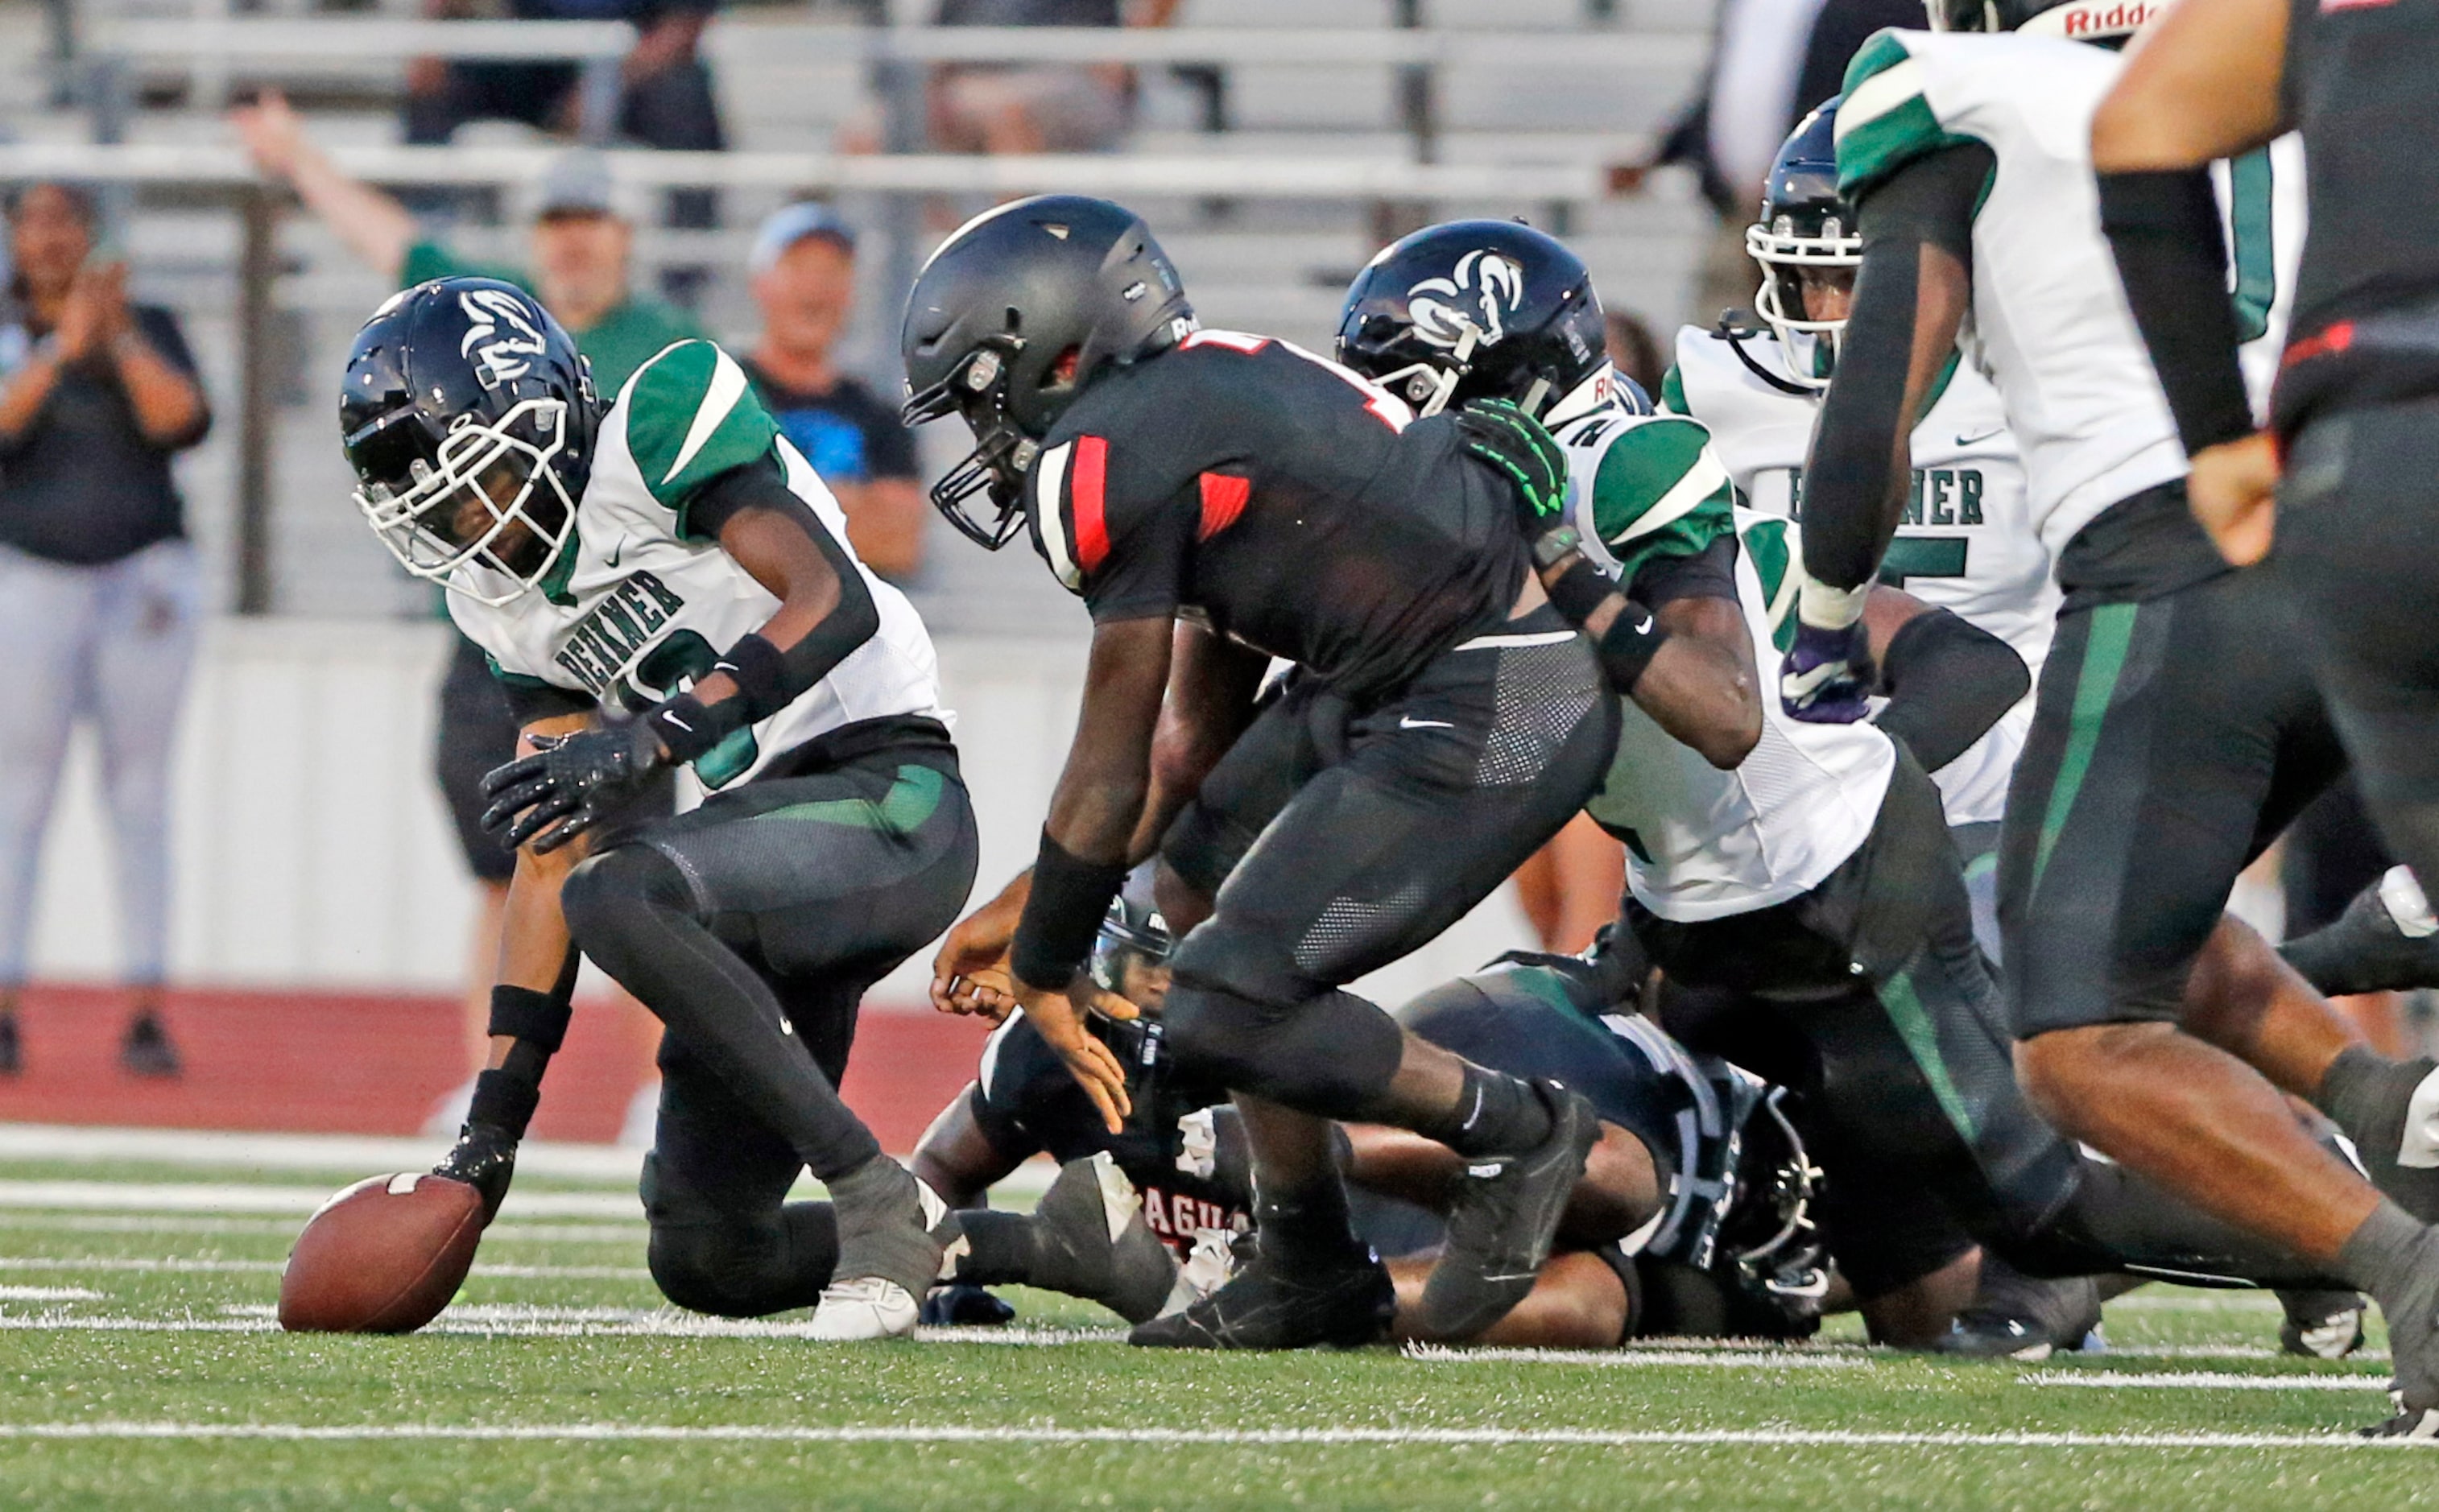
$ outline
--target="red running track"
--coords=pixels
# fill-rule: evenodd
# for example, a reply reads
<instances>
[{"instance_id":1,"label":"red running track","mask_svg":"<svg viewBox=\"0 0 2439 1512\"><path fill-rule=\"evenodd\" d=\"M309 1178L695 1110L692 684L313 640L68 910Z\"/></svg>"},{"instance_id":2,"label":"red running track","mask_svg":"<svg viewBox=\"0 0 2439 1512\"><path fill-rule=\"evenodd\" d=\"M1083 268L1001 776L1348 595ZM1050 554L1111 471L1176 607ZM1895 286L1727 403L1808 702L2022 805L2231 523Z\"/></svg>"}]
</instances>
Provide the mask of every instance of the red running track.
<instances>
[{"instance_id":1,"label":"red running track","mask_svg":"<svg viewBox=\"0 0 2439 1512\"><path fill-rule=\"evenodd\" d=\"M394 1135L418 1133L437 1100L472 1074L460 1003L451 998L293 990L196 989L172 991L164 1017L186 1062L176 1080L134 1077L119 1067L116 1054L129 1007L124 993L104 987L40 985L27 987L19 1011L24 1072L0 1078L0 1121ZM985 1028L974 1021L875 1005L864 1011L844 1094L890 1151L908 1152L934 1114L972 1077ZM566 1044L551 1065L532 1133L542 1139L608 1143L617 1137L633 1095L649 1076L657 1026L632 1003L589 999L579 1003Z\"/></svg>"}]
</instances>

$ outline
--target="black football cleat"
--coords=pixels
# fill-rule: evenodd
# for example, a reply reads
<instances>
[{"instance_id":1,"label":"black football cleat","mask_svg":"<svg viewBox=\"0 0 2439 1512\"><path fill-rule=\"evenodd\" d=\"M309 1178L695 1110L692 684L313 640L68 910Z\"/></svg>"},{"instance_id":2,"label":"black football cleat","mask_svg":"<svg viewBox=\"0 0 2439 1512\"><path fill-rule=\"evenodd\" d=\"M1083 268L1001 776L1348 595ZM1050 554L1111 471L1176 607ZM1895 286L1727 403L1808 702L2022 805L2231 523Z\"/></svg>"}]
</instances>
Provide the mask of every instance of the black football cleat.
<instances>
[{"instance_id":1,"label":"black football cleat","mask_svg":"<svg viewBox=\"0 0 2439 1512\"><path fill-rule=\"evenodd\" d=\"M134 1076L155 1078L174 1078L182 1073L182 1059L155 1010L147 1008L136 1011L121 1042L119 1058L123 1069Z\"/></svg>"},{"instance_id":2,"label":"black football cleat","mask_svg":"<svg viewBox=\"0 0 2439 1512\"><path fill-rule=\"evenodd\" d=\"M2096 1282L2091 1277L2036 1278L2023 1275L1985 1249L1976 1296L1952 1323L1950 1332L1932 1346L1932 1352L1976 1358L2002 1358L2036 1363L2056 1352L2097 1348L2102 1308Z\"/></svg>"},{"instance_id":3,"label":"black football cleat","mask_svg":"<svg viewBox=\"0 0 2439 1512\"><path fill-rule=\"evenodd\" d=\"M1569 1199L1598 1136L1598 1120L1589 1101L1555 1080L1538 1079L1530 1084L1550 1113L1551 1132L1532 1150L1471 1161L1459 1180L1448 1213L1446 1244L1423 1289L1416 1321L1424 1337L1451 1341L1473 1338L1496 1324L1532 1290Z\"/></svg>"},{"instance_id":4,"label":"black football cleat","mask_svg":"<svg viewBox=\"0 0 2439 1512\"><path fill-rule=\"evenodd\" d=\"M0 1010L0 1076L13 1076L22 1074L23 1058L18 1018L13 1010Z\"/></svg>"},{"instance_id":5,"label":"black football cleat","mask_svg":"<svg viewBox=\"0 0 2439 1512\"><path fill-rule=\"evenodd\" d=\"M495 1217L512 1180L518 1141L499 1129L470 1123L463 1125L457 1142L434 1169L434 1174L473 1185L483 1198L486 1225Z\"/></svg>"},{"instance_id":6,"label":"black football cleat","mask_svg":"<svg viewBox=\"0 0 2439 1512\"><path fill-rule=\"evenodd\" d=\"M1223 1286L1185 1308L1136 1325L1128 1335L1130 1345L1164 1348L1277 1350L1326 1345L1352 1349L1385 1339L1396 1310L1395 1290L1386 1269L1367 1247L1348 1253L1342 1263L1321 1268L1303 1266L1292 1271L1259 1253Z\"/></svg>"},{"instance_id":7,"label":"black football cleat","mask_svg":"<svg viewBox=\"0 0 2439 1512\"><path fill-rule=\"evenodd\" d=\"M2284 1290L2276 1293L2285 1312L2279 1333L2284 1352L2307 1359L2337 1360L2345 1358L2364 1343L2365 1298L2352 1290Z\"/></svg>"},{"instance_id":8,"label":"black football cleat","mask_svg":"<svg viewBox=\"0 0 2439 1512\"><path fill-rule=\"evenodd\" d=\"M952 1283L935 1287L922 1301L918 1318L919 1326L995 1326L1006 1325L1016 1317L1016 1308L985 1288L966 1283Z\"/></svg>"},{"instance_id":9,"label":"black football cleat","mask_svg":"<svg viewBox=\"0 0 2439 1512\"><path fill-rule=\"evenodd\" d=\"M1169 1250L1147 1226L1136 1188L1107 1152L1066 1163L1035 1209L1036 1254L1031 1284L1103 1304L1131 1324L1142 1324L1158 1315L1175 1287L1179 1264Z\"/></svg>"}]
</instances>

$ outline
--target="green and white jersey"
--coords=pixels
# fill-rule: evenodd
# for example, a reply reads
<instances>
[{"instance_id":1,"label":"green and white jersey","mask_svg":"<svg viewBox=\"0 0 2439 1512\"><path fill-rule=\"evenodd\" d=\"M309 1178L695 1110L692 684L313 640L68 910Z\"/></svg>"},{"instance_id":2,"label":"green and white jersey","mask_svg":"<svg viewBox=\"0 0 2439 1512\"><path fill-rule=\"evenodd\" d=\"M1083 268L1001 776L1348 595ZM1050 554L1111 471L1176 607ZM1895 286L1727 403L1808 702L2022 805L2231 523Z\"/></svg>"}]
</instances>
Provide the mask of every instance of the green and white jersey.
<instances>
[{"instance_id":1,"label":"green and white jersey","mask_svg":"<svg viewBox=\"0 0 2439 1512\"><path fill-rule=\"evenodd\" d=\"M1789 900L1813 889L1860 846L1877 816L1896 763L1892 740L1870 723L1821 724L1793 720L1766 694L1761 739L1737 769L1720 772L1628 700L1613 767L1586 810L1628 846L1629 890L1660 917L1691 922L1742 914ZM1701 424L1683 417L1641 415L1611 405L1552 427L1568 454L1570 519L1601 569L1627 582L1654 558L1693 555L1731 532L1741 540L1736 579L1765 691L1776 687L1780 656L1791 639L1800 546L1789 520L1734 506L1732 487Z\"/></svg>"},{"instance_id":2,"label":"green and white jersey","mask_svg":"<svg viewBox=\"0 0 2439 1512\"><path fill-rule=\"evenodd\" d=\"M2038 35L1881 31L1850 63L1835 128L1842 189L1855 198L1915 158L1968 139L1988 145L1997 169L1975 213L1971 308L1963 344L1968 357L1995 382L2027 472L2031 519L2052 557L2100 511L2138 491L2182 476L2186 461L2168 408L2127 306L2101 227L2088 140L2093 111L2121 68L2120 55L2082 43ZM2293 149L2239 165L2231 224L2239 319L2259 342L2282 340L2292 253L2303 230Z\"/></svg>"},{"instance_id":3,"label":"green and white jersey","mask_svg":"<svg viewBox=\"0 0 2439 1512\"><path fill-rule=\"evenodd\" d=\"M711 343L696 340L670 345L633 374L598 425L590 476L576 511L576 536L537 588L494 607L459 593L447 596L452 616L507 683L541 684L633 712L685 689L710 669L720 652L767 623L781 604L716 543L689 527L688 503L714 476L775 452L789 483L851 560L844 514L809 463L779 435L735 360ZM880 617L879 632L788 705L730 737L693 763L697 776L711 790L749 777L778 756L838 725L886 716L913 714L951 720L940 706L934 648L911 603L858 563ZM488 569L465 566L470 585L490 594L506 584Z\"/></svg>"},{"instance_id":4,"label":"green and white jersey","mask_svg":"<svg viewBox=\"0 0 2439 1512\"><path fill-rule=\"evenodd\" d=\"M2049 554L2034 525L2021 463L1996 388L1969 365L1955 362L1911 438L1913 471L1907 508L1881 569L1881 579L2006 640L2038 677L2055 629L2059 599ZM1680 331L1663 402L1705 423L1714 450L1747 505L1764 513L1801 520L1804 470L1821 408L1819 393L1789 394L1754 372L1718 330L1688 326ZM1996 822L2003 813L2011 774L2031 719L2030 694L1972 746L1934 774L1950 825ZM1773 332L1738 335L1746 353L1766 366L1811 362L1810 337L1799 337L1803 350L1787 352Z\"/></svg>"}]
</instances>

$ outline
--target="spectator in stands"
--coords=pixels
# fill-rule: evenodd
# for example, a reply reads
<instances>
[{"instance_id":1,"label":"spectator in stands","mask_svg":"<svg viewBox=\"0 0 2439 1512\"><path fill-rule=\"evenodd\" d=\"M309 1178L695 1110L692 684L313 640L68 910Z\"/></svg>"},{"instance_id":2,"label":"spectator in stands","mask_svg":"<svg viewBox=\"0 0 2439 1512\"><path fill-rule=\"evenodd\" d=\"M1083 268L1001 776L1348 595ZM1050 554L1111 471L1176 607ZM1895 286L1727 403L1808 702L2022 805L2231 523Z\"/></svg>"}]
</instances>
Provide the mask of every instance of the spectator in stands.
<instances>
[{"instance_id":1,"label":"spectator in stands","mask_svg":"<svg viewBox=\"0 0 2439 1512\"><path fill-rule=\"evenodd\" d=\"M1114 147L1131 124L1136 90L1132 69L1115 63L955 63L934 69L926 95L931 145L944 151L998 154L1105 151ZM935 22L943 27L1162 27L1171 23L1181 0L940 0Z\"/></svg>"},{"instance_id":2,"label":"spectator in stands","mask_svg":"<svg viewBox=\"0 0 2439 1512\"><path fill-rule=\"evenodd\" d=\"M700 40L717 7L713 0L508 0L507 14L521 20L630 20L636 27L637 41L621 63L615 129L620 136L661 150L722 151L725 143L707 66L699 55ZM409 62L402 130L409 144L444 144L467 121L488 118L517 119L545 131L573 134L579 125L581 69L576 62L451 61L422 57ZM425 14L439 19L459 19L479 13L472 0L426 0Z\"/></svg>"},{"instance_id":3,"label":"spectator in stands","mask_svg":"<svg viewBox=\"0 0 2439 1512\"><path fill-rule=\"evenodd\" d=\"M543 176L531 240L533 272L490 267L459 258L421 232L412 215L393 197L346 175L307 135L302 121L276 92L266 91L254 105L232 111L231 119L262 173L287 184L364 261L402 287L436 277L468 274L496 276L530 289L575 337L605 399L614 394L637 366L671 343L703 334L691 319L670 306L633 294L631 285L632 222L621 211L608 163L600 154L579 149L561 156Z\"/></svg>"},{"instance_id":4,"label":"spectator in stands","mask_svg":"<svg viewBox=\"0 0 2439 1512\"><path fill-rule=\"evenodd\" d=\"M856 240L852 228L826 205L805 202L786 205L762 223L750 253L751 290L763 320L760 337L742 365L782 434L804 454L838 498L847 521L850 543L861 559L884 577L902 582L920 565L928 507L921 491L913 437L898 419L898 408L834 365L833 348L846 326L854 294Z\"/></svg>"},{"instance_id":5,"label":"spectator in stands","mask_svg":"<svg viewBox=\"0 0 2439 1512\"><path fill-rule=\"evenodd\" d=\"M128 302L124 262L96 253L96 206L74 186L44 182L19 190L6 205L13 276L0 311L0 644L7 647L11 696L0 709L0 1074L22 1067L17 1018L44 833L73 726L89 720L98 739L103 796L114 833L124 970L135 1002L121 1045L121 1064L139 1076L175 1076L181 1062L161 1017L168 938L169 758L171 736L192 658L200 607L199 578L169 460L205 436L211 417L176 319L167 309Z\"/></svg>"}]
</instances>

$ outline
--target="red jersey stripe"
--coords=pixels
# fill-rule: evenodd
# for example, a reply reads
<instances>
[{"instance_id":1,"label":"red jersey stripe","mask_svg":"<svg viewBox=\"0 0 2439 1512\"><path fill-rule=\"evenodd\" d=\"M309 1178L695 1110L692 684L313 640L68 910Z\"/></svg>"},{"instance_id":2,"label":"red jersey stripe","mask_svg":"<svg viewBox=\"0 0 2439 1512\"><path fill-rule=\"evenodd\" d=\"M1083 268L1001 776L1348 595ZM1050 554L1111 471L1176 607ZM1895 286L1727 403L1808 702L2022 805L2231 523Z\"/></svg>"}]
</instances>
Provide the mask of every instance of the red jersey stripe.
<instances>
[{"instance_id":1,"label":"red jersey stripe","mask_svg":"<svg viewBox=\"0 0 2439 1512\"><path fill-rule=\"evenodd\" d=\"M1247 506L1250 494L1250 478L1205 471L1199 475L1202 512L1197 541L1208 541L1236 523Z\"/></svg>"},{"instance_id":2,"label":"red jersey stripe","mask_svg":"<svg viewBox=\"0 0 2439 1512\"><path fill-rule=\"evenodd\" d=\"M1071 475L1070 493L1077 562L1083 573L1095 571L1109 556L1110 544L1105 513L1107 438L1085 435L1077 438Z\"/></svg>"}]
</instances>

